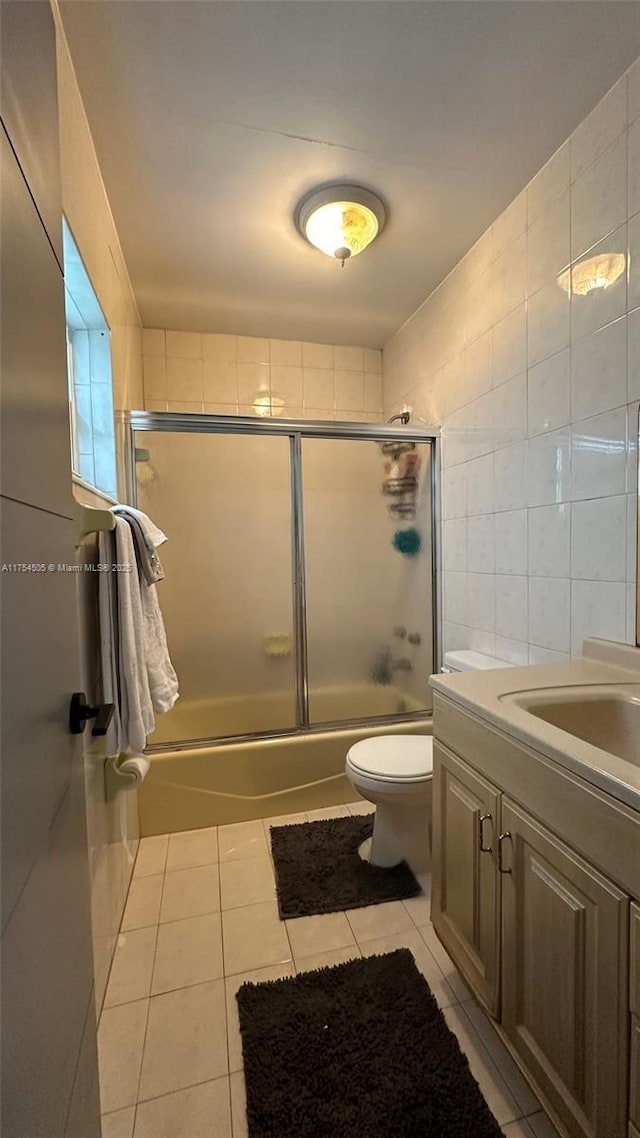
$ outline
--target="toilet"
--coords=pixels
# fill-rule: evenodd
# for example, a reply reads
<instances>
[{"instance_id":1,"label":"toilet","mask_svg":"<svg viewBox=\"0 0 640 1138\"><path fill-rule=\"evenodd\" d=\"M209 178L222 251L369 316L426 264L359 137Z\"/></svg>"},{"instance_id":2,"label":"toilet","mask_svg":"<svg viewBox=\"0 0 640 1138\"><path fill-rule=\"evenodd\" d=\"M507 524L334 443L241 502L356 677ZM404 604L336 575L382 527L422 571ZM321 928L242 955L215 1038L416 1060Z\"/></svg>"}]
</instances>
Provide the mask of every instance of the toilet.
<instances>
[{"instance_id":1,"label":"toilet","mask_svg":"<svg viewBox=\"0 0 640 1138\"><path fill-rule=\"evenodd\" d=\"M377 866L389 868L405 860L417 876L430 870L433 751L432 735L391 734L371 737L355 743L348 752L345 767L346 774L354 788L363 798L376 806L373 834L360 848L360 856ZM474 651L454 651L445 654L442 672L451 673L512 667L511 663Z\"/></svg>"}]
</instances>

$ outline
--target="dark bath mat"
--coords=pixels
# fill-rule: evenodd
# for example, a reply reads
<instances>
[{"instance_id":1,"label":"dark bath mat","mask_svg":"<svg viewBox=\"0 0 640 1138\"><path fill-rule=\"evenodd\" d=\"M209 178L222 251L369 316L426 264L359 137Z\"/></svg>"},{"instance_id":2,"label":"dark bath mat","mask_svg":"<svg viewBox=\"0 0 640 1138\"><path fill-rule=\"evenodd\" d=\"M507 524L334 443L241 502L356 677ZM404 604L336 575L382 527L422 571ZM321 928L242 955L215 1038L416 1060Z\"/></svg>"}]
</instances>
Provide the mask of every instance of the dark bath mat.
<instances>
[{"instance_id":1,"label":"dark bath mat","mask_svg":"<svg viewBox=\"0 0 640 1138\"><path fill-rule=\"evenodd\" d=\"M389 869L377 868L359 857L358 848L373 831L373 815L365 816L356 816L275 827L271 827L271 841L275 870L279 912L282 919L339 911L411 897L421 893L420 886L406 862Z\"/></svg>"},{"instance_id":2,"label":"dark bath mat","mask_svg":"<svg viewBox=\"0 0 640 1138\"><path fill-rule=\"evenodd\" d=\"M306 973L290 979L244 984L237 993L245 1072L249 1138L501 1138L502 1134L485 1101L454 1036L407 948Z\"/></svg>"}]
</instances>

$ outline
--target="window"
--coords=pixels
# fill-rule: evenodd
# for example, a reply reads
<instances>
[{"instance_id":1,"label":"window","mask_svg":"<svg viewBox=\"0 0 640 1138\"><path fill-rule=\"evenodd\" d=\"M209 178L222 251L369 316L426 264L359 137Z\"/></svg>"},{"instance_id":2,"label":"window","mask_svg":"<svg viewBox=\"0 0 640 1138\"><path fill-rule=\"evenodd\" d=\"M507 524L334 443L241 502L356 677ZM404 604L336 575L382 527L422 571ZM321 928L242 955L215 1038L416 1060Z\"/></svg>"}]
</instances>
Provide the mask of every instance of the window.
<instances>
[{"instance_id":1,"label":"window","mask_svg":"<svg viewBox=\"0 0 640 1138\"><path fill-rule=\"evenodd\" d=\"M109 329L66 220L63 224L63 236L70 424L71 438L71 461L73 473L91 486L111 496L116 496L117 486L110 337Z\"/></svg>"}]
</instances>

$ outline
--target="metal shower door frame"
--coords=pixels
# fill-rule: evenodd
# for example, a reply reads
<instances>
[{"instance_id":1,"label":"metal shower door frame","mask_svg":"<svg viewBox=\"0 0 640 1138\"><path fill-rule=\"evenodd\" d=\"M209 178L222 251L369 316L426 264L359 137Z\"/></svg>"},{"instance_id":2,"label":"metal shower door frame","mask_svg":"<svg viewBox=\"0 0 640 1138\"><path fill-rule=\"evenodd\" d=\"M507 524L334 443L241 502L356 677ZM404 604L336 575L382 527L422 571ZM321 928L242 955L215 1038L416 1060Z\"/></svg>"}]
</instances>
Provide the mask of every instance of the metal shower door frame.
<instances>
[{"instance_id":1,"label":"metal shower door frame","mask_svg":"<svg viewBox=\"0 0 640 1138\"><path fill-rule=\"evenodd\" d=\"M441 598L440 593L440 431L435 429L402 426L311 420L281 419L168 412L118 411L116 415L123 466L121 473L126 502L137 507L137 487L135 469L135 432L158 432L288 437L290 470L292 584L296 713L296 727L288 729L153 745L151 751L170 751L202 746L228 745L234 742L321 732L425 719L426 711L336 721L312 726L309 721L309 701L303 487L302 482L302 439L310 438L366 440L375 442L410 439L431 446L431 458L432 660L435 671L440 665Z\"/></svg>"}]
</instances>

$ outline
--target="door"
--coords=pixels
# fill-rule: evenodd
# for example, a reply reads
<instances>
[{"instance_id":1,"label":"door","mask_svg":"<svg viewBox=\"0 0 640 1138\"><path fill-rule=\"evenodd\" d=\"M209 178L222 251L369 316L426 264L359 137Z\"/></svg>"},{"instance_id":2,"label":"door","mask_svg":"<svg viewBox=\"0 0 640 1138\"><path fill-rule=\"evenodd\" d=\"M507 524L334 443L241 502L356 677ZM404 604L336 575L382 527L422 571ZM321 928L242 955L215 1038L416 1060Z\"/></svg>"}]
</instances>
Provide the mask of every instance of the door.
<instances>
[{"instance_id":1,"label":"door","mask_svg":"<svg viewBox=\"0 0 640 1138\"><path fill-rule=\"evenodd\" d=\"M49 3L7 4L11 34L2 75L11 92L9 124L20 122L13 148L0 126L2 189L2 482L2 701L2 1134L36 1138L100 1138L83 756L78 740L68 733L69 698L78 685L79 663L75 574L56 569L75 562L67 394L63 278L41 217L61 222L58 169L50 156L57 148L54 27ZM31 193L13 149L46 167ZM37 212L33 197L46 184L47 208ZM50 121L45 145L38 134L44 119Z\"/></svg>"},{"instance_id":2,"label":"door","mask_svg":"<svg viewBox=\"0 0 640 1138\"><path fill-rule=\"evenodd\" d=\"M171 711L159 717L151 745L288 730L296 727L296 666L293 630L293 591L290 468L290 441L287 435L146 431L135 433L137 502L170 538L159 550L166 577L158 587L173 662L180 680L180 699Z\"/></svg>"},{"instance_id":3,"label":"door","mask_svg":"<svg viewBox=\"0 0 640 1138\"><path fill-rule=\"evenodd\" d=\"M432 705L428 678L433 670L431 500L431 445L425 442L397 441L382 443L376 439L304 437L301 444L309 711L310 725L429 711ZM392 478L390 472L405 471L404 476Z\"/></svg>"},{"instance_id":4,"label":"door","mask_svg":"<svg viewBox=\"0 0 640 1138\"><path fill-rule=\"evenodd\" d=\"M497 1015L499 999L499 888L496 857L500 812L500 794L492 785L434 740L432 921L441 940L467 982L490 1012Z\"/></svg>"},{"instance_id":5,"label":"door","mask_svg":"<svg viewBox=\"0 0 640 1138\"><path fill-rule=\"evenodd\" d=\"M502 1024L511 1041L571 1135L594 1138L623 1138L627 1129L628 1011L628 942L629 898L517 806L503 799L502 826L507 836L502 843L502 956Z\"/></svg>"}]
</instances>

